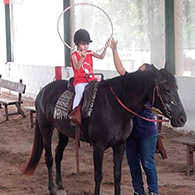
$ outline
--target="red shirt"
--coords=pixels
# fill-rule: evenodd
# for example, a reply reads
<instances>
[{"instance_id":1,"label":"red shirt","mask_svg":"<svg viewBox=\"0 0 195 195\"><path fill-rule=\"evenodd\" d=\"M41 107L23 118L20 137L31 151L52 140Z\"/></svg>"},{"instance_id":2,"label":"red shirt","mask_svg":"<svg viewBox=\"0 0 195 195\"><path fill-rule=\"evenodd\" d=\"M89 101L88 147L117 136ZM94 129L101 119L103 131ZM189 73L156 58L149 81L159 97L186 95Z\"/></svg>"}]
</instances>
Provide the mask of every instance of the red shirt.
<instances>
[{"instance_id":1,"label":"red shirt","mask_svg":"<svg viewBox=\"0 0 195 195\"><path fill-rule=\"evenodd\" d=\"M91 73L93 74L93 63L92 54L87 54L80 68L78 69L75 68L73 64L72 58L71 59L71 65L73 69L74 73L74 80L73 84L74 86L78 84L79 83L84 83L89 82L93 80L97 80L97 79L94 75L90 75L89 75L86 80L85 75L86 75L90 73L91 74ZM72 55L75 55L77 59L77 61L79 61L81 57L81 55L76 51L72 53L71 56L72 57ZM87 52L92 52L88 50Z\"/></svg>"}]
</instances>

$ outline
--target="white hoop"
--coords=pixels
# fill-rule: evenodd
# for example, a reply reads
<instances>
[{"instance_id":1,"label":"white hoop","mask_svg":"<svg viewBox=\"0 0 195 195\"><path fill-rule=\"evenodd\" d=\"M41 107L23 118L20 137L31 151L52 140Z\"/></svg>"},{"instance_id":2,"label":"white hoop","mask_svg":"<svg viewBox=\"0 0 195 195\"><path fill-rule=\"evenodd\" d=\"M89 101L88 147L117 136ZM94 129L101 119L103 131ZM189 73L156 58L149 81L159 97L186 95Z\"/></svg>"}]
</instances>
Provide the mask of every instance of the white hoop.
<instances>
[{"instance_id":1,"label":"white hoop","mask_svg":"<svg viewBox=\"0 0 195 195\"><path fill-rule=\"evenodd\" d=\"M100 49L96 50L96 52L98 52L106 48L108 43L108 41L113 35L113 25L111 20L107 13L101 8L96 5L89 3L79 3L71 5L64 10L60 15L57 22L57 31L60 38L64 45L68 48L73 51L74 50L76 49L73 48L65 42L60 33L59 28L59 23L62 16L66 12L70 9L74 7L79 5L83 5L92 6L99 9L100 10L105 14L109 21L111 26L111 34L109 38L107 40L105 46Z\"/></svg>"}]
</instances>

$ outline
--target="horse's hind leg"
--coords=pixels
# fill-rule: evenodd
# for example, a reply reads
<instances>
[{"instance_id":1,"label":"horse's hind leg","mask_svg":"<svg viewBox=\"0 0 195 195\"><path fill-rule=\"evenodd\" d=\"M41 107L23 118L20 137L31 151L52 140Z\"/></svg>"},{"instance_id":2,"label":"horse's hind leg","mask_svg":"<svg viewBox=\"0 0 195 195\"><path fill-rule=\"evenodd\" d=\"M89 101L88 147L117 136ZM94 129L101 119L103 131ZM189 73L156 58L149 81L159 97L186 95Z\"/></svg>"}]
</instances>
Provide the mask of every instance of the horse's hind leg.
<instances>
[{"instance_id":1,"label":"horse's hind leg","mask_svg":"<svg viewBox=\"0 0 195 195\"><path fill-rule=\"evenodd\" d=\"M61 169L61 161L63 157L63 152L68 143L69 139L70 138L64 135L59 132L59 139L58 146L56 148L55 153L56 151L55 155L56 169L56 183L58 187L59 190L65 189L64 188L62 184Z\"/></svg>"},{"instance_id":2,"label":"horse's hind leg","mask_svg":"<svg viewBox=\"0 0 195 195\"><path fill-rule=\"evenodd\" d=\"M113 154L114 170L114 180L115 186L114 184L115 188L115 195L120 195L121 193L120 185L121 181L121 170L122 160L125 148L125 143L118 145L114 147L113 148Z\"/></svg>"},{"instance_id":3,"label":"horse's hind leg","mask_svg":"<svg viewBox=\"0 0 195 195\"><path fill-rule=\"evenodd\" d=\"M48 125L45 127L41 127L42 131L43 132L47 132L42 134L44 134L43 137L43 144L45 151L45 160L48 171L49 181L48 186L49 192L50 190L50 195L57 195L54 189L53 179L52 170L53 161L51 145L52 136L54 127L52 125Z\"/></svg>"}]
</instances>

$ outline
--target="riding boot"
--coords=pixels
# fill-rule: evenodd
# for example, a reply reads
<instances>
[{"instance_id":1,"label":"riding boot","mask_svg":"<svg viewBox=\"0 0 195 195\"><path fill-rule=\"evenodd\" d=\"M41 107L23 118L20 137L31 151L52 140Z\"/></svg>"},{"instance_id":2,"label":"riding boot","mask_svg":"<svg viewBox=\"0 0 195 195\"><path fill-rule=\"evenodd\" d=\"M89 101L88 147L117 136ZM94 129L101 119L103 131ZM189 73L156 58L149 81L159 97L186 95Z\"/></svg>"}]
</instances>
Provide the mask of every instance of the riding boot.
<instances>
[{"instance_id":1,"label":"riding boot","mask_svg":"<svg viewBox=\"0 0 195 195\"><path fill-rule=\"evenodd\" d=\"M74 108L70 114L69 117L72 123L73 122L75 124L80 124L81 122L81 108L82 107L78 106Z\"/></svg>"}]
</instances>

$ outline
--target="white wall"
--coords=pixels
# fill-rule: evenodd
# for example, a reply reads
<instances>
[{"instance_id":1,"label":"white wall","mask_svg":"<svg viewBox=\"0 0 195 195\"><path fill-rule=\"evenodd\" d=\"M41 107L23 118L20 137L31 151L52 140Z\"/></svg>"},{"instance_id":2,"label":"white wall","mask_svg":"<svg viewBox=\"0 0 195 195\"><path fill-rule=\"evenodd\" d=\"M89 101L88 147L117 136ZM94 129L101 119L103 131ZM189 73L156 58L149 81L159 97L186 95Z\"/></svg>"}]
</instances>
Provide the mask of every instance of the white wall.
<instances>
[{"instance_id":1,"label":"white wall","mask_svg":"<svg viewBox=\"0 0 195 195\"><path fill-rule=\"evenodd\" d=\"M18 64L10 63L6 65L5 64L3 69L0 69L0 73L2 76L2 78L6 78L15 81L19 81L19 79L23 79L23 83L27 85L26 90L25 96L35 98L40 89L55 79L55 67L47 66L24 65ZM195 132L195 113L194 115L195 107L195 79L192 77L186 77L178 76L177 79L179 90L179 94L185 110L187 114L187 119L188 119L186 124L183 128L179 128L176 130L181 130L185 132L187 132L191 131ZM96 70L94 71L96 72L103 73L105 77L105 79L114 77L119 75L116 71ZM69 79L73 74L72 75L72 70L70 67L67 69L63 68L63 70L62 77L65 79ZM165 124L168 125L170 124Z\"/></svg>"},{"instance_id":2,"label":"white wall","mask_svg":"<svg viewBox=\"0 0 195 195\"><path fill-rule=\"evenodd\" d=\"M177 80L179 89L179 94L183 104L185 110L187 114L187 122L184 128L181 128L187 131L191 131L195 132L195 122L194 124L195 118L195 78L193 77L187 77L177 76Z\"/></svg>"},{"instance_id":3,"label":"white wall","mask_svg":"<svg viewBox=\"0 0 195 195\"><path fill-rule=\"evenodd\" d=\"M54 80L55 80L55 67L53 66L33 65L26 64L28 65L26 65L14 63L6 63L0 70L0 75L2 75L2 78L7 79L18 82L20 78L21 79L22 79L24 84L26 84L26 91L24 96L28 97L35 98L40 89L46 85ZM62 69L62 75L63 79L67 79L67 80L73 76L73 72L71 67L67 67L66 70L63 66ZM102 73L104 74L105 79L107 78L111 78L118 75L116 71L115 71L96 70L95 72Z\"/></svg>"},{"instance_id":4,"label":"white wall","mask_svg":"<svg viewBox=\"0 0 195 195\"><path fill-rule=\"evenodd\" d=\"M55 68L50 66L27 65L18 64L14 63L8 63L2 67L4 67L4 68L0 70L0 74L1 74L3 79L7 79L18 82L20 78L21 79L22 79L24 84L26 84L26 91L24 96L29 97L35 98L40 89L48 83L54 80L55 74Z\"/></svg>"}]
</instances>

